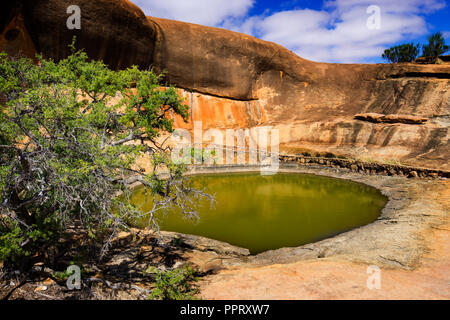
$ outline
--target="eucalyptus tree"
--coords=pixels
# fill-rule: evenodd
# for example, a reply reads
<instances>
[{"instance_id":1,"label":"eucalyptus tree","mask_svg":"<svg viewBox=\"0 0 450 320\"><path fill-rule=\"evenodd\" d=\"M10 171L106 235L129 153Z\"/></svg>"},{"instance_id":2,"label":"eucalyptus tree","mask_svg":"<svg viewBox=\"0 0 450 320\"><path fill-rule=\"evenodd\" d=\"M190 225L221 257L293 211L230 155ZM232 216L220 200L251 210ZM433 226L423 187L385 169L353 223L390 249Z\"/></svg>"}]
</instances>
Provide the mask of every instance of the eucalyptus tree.
<instances>
[{"instance_id":1,"label":"eucalyptus tree","mask_svg":"<svg viewBox=\"0 0 450 320\"><path fill-rule=\"evenodd\" d=\"M35 61L23 58L12 58L0 52L0 260L16 263L31 260L26 257L37 256L59 241L68 228L79 227L86 231L92 238L102 244L100 256L104 255L112 239L120 230L129 229L134 220L147 218L149 228L158 228L154 215L172 206L178 206L188 217L195 217L197 200L210 196L193 187L182 175L186 168L171 161L168 146L158 142L159 137L174 130L171 116L178 115L187 121L188 109L173 86L161 89L161 77L150 71L142 71L135 67L120 71L112 71L101 61L91 61L83 51L76 51L72 43L72 55L58 62L47 60L38 55ZM138 181L145 185L149 196L154 198L151 210L144 212L129 201L131 192L130 183ZM148 159L145 165L140 161L144 156Z\"/></svg>"}]
</instances>

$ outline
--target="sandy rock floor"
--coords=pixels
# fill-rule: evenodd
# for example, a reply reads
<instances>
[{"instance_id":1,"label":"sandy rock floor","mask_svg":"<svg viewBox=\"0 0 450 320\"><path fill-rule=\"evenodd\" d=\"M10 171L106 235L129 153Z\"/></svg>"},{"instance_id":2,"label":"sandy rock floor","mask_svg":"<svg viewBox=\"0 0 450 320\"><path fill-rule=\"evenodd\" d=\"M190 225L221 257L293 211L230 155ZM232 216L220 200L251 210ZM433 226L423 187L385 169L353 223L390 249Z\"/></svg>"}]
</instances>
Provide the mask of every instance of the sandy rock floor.
<instances>
[{"instance_id":1,"label":"sandy rock floor","mask_svg":"<svg viewBox=\"0 0 450 320\"><path fill-rule=\"evenodd\" d=\"M297 263L222 271L218 275L209 276L202 285L202 298L207 299L368 299L450 299L450 224L430 232L427 237L432 241L431 252L423 257L423 264L415 270L406 270L390 268L381 268L381 288L369 290L367 286L367 268L370 264L348 262L344 260L331 259L303 261Z\"/></svg>"},{"instance_id":2,"label":"sandy rock floor","mask_svg":"<svg viewBox=\"0 0 450 320\"><path fill-rule=\"evenodd\" d=\"M287 248L265 253L252 257L245 263L237 264L215 274L205 277L201 285L203 299L450 299L450 293L450 187L449 181L445 180L407 182L407 179L400 179L393 177L382 177L373 180L373 184L382 189L391 188L392 182L400 187L390 194L391 205L376 222L360 228L317 243L298 248ZM380 267L380 289L368 289L367 284L368 277L367 268L373 265ZM398 191L405 191L404 196L399 197ZM359 180L355 175L351 180ZM321 251L326 253L317 255Z\"/></svg>"}]
</instances>

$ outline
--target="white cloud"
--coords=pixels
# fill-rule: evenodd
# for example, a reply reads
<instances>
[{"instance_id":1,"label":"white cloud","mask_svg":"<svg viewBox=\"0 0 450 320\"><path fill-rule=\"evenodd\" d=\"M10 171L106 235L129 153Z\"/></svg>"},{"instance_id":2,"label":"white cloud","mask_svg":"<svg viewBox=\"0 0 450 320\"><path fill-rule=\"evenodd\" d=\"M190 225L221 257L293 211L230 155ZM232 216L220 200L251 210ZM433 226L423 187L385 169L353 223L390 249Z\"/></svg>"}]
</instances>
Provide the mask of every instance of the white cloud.
<instances>
[{"instance_id":1,"label":"white cloud","mask_svg":"<svg viewBox=\"0 0 450 320\"><path fill-rule=\"evenodd\" d=\"M225 20L229 19L242 17L246 15L253 4L255 0L131 0L138 6L149 16L171 19L210 26L216 26L222 24Z\"/></svg>"},{"instance_id":2,"label":"white cloud","mask_svg":"<svg viewBox=\"0 0 450 320\"><path fill-rule=\"evenodd\" d=\"M414 13L430 13L445 7L445 0L329 0L331 1L326 1L324 6L327 8L334 8L341 12L357 7L364 7L366 8L371 5L377 5L381 7L383 11L388 12L403 13L407 12Z\"/></svg>"},{"instance_id":3,"label":"white cloud","mask_svg":"<svg viewBox=\"0 0 450 320\"><path fill-rule=\"evenodd\" d=\"M420 36L428 32L425 17L421 14L433 12L446 6L442 0L335 0L326 2L322 10L312 10L308 9L283 11L268 15L251 18L241 24L229 24L225 26L233 30L251 34L263 39L277 43L286 47L304 58L316 61L331 62L367 62L379 58L386 47L395 43ZM381 20L380 29L369 29L366 23L370 15L366 10L371 5L377 5L381 10Z\"/></svg>"},{"instance_id":4,"label":"white cloud","mask_svg":"<svg viewBox=\"0 0 450 320\"><path fill-rule=\"evenodd\" d=\"M132 0L144 10L147 15L166 18L212 26L217 26L252 35L262 39L274 42L286 47L304 58L316 61L329 62L369 62L379 58L385 48L398 42L406 41L428 33L427 24L424 14L432 13L445 7L445 0L333 0L325 1L322 10L303 9L299 10L289 10L273 13L266 13L260 16L248 16L248 12L256 0ZM381 12L381 28L377 30L367 28L367 20L369 15L366 11L370 5L380 6Z\"/></svg>"}]
</instances>

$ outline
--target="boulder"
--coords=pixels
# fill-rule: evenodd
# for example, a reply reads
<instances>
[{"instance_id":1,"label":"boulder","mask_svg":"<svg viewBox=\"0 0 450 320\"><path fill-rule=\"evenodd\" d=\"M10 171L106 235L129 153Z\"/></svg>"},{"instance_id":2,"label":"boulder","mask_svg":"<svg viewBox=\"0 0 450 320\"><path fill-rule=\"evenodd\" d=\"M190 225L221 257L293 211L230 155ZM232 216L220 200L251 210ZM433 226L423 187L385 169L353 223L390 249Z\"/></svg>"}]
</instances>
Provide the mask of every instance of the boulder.
<instances>
[{"instance_id":1,"label":"boulder","mask_svg":"<svg viewBox=\"0 0 450 320\"><path fill-rule=\"evenodd\" d=\"M119 69L135 65L147 69L152 62L156 33L154 26L150 24L143 12L135 5L128 1L120 0L22 0L11 0L3 4L0 25L0 51L6 51L10 54L14 55L20 52L32 57L38 52L43 54L45 58L51 58L56 60L64 58L70 53L68 46L72 42L73 35L77 37L77 47L85 49L89 57L102 60L112 68ZM67 20L69 16L66 9L72 5L78 5L81 10L81 30L68 30L67 25Z\"/></svg>"}]
</instances>

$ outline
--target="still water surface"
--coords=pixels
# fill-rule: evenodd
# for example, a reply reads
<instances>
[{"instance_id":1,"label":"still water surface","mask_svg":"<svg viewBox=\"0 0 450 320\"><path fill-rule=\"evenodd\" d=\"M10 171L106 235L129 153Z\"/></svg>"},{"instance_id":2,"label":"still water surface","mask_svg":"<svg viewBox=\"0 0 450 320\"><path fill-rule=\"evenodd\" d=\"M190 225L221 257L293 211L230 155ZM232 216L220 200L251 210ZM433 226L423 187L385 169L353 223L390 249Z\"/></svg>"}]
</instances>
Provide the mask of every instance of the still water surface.
<instances>
[{"instance_id":1,"label":"still water surface","mask_svg":"<svg viewBox=\"0 0 450 320\"><path fill-rule=\"evenodd\" d=\"M267 250L285 247L292 247L314 242L375 221L388 200L377 190L365 185L333 178L302 174L281 173L271 176L262 176L258 173L228 174L201 175L191 177L196 186L205 186L207 192L216 196L216 206L212 209L208 203L202 203L199 209L200 220L196 221L188 220L175 210L166 214L161 214L158 218L161 230L199 235L218 240L249 249L253 255ZM143 188L137 188L132 199L133 204L142 204L145 200ZM151 203L144 203L144 209L150 209Z\"/></svg>"}]
</instances>

